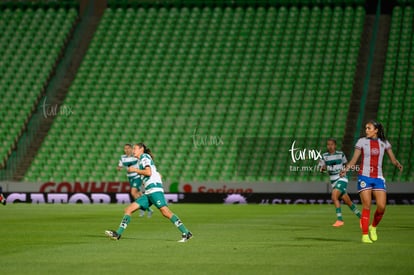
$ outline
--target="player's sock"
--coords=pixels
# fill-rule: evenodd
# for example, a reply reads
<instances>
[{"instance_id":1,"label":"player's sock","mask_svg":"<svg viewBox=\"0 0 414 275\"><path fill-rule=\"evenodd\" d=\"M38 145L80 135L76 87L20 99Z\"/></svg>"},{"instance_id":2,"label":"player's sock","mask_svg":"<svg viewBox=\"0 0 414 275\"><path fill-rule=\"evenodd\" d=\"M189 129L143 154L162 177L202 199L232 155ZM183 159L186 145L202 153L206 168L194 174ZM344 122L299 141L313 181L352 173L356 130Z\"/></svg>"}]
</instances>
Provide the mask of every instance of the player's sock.
<instances>
[{"instance_id":1,"label":"player's sock","mask_svg":"<svg viewBox=\"0 0 414 275\"><path fill-rule=\"evenodd\" d=\"M127 227L129 223L131 220L131 216L127 215L124 215L124 216L118 229L117 232L119 235L123 235L122 234Z\"/></svg>"},{"instance_id":2,"label":"player's sock","mask_svg":"<svg viewBox=\"0 0 414 275\"><path fill-rule=\"evenodd\" d=\"M372 224L373 227L377 227L377 226L380 222L384 214L384 212L380 212L377 210L376 209L374 216Z\"/></svg>"},{"instance_id":3,"label":"player's sock","mask_svg":"<svg viewBox=\"0 0 414 275\"><path fill-rule=\"evenodd\" d=\"M368 230L370 217L370 209L365 209L365 207L362 211L361 223L361 227L363 235L367 235L368 234Z\"/></svg>"},{"instance_id":4,"label":"player's sock","mask_svg":"<svg viewBox=\"0 0 414 275\"><path fill-rule=\"evenodd\" d=\"M361 213L357 207L356 208L355 204L353 204L350 206L349 207L354 214L359 218L361 218Z\"/></svg>"},{"instance_id":5,"label":"player's sock","mask_svg":"<svg viewBox=\"0 0 414 275\"><path fill-rule=\"evenodd\" d=\"M148 218L151 218L154 212L153 211L151 208L148 208L147 211L148 212L147 215Z\"/></svg>"},{"instance_id":6,"label":"player's sock","mask_svg":"<svg viewBox=\"0 0 414 275\"><path fill-rule=\"evenodd\" d=\"M341 208L339 207L340 208L336 208L336 212L337 220L342 221L343 221L342 212L341 213Z\"/></svg>"},{"instance_id":7,"label":"player's sock","mask_svg":"<svg viewBox=\"0 0 414 275\"><path fill-rule=\"evenodd\" d=\"M185 234L187 234L189 231L188 230L178 217L174 213L173 215L170 219L170 220L180 231L181 232Z\"/></svg>"}]
</instances>

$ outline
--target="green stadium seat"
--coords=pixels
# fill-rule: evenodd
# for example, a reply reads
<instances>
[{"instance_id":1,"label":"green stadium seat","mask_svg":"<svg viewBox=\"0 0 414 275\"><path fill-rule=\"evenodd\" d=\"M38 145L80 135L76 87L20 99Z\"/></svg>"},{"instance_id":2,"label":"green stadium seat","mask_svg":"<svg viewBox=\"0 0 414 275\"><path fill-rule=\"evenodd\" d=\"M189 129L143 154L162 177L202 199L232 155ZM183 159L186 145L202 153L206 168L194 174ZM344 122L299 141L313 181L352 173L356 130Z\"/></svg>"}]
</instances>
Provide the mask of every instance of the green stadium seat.
<instances>
[{"instance_id":1,"label":"green stadium seat","mask_svg":"<svg viewBox=\"0 0 414 275\"><path fill-rule=\"evenodd\" d=\"M14 118L8 124L0 126L0 135L8 139L2 144L6 147L1 151L0 159L4 164L11 153L11 149L16 145L18 138L39 101L47 80L50 74L72 26L77 16L75 9L55 9L51 8L45 9L41 8L33 9L29 8L23 9L19 8L13 9L0 9L0 19L4 27L0 36L0 62L2 69L2 80L0 84L0 109L9 109L5 119ZM15 97L18 92L21 96ZM7 132L11 135L2 135Z\"/></svg>"},{"instance_id":2,"label":"green stadium seat","mask_svg":"<svg viewBox=\"0 0 414 275\"><path fill-rule=\"evenodd\" d=\"M60 165L68 168L64 172L42 172L49 150L40 150L24 180L74 179L78 181L103 181L125 180L125 175L112 169L116 165L124 142L145 141L155 152L159 168L166 180L252 180L321 181L320 175L290 174L282 151L263 160L257 158L257 168L263 165L264 174L241 175L237 173L243 160L237 159L237 137L276 138L291 136L321 138L334 134L343 137L345 125L333 120L326 120L324 114L345 120L351 95L361 32L365 13L363 7L275 6L213 7L208 5L201 7L132 7L112 6L103 15L88 51L65 100L65 104L75 106L80 110L77 116L56 119L49 133L45 148L68 146L75 149L64 150ZM330 103L325 100L328 92L331 97L343 95L338 108L327 109ZM99 164L97 169L92 171L85 161ZM63 135L70 138L62 143L57 137ZM171 152L172 148L179 148L180 156ZM288 148L290 141L279 146ZM215 144L219 138L224 144ZM10 83L0 80L1 85ZM197 137L201 144L194 143Z\"/></svg>"},{"instance_id":3,"label":"green stadium seat","mask_svg":"<svg viewBox=\"0 0 414 275\"><path fill-rule=\"evenodd\" d=\"M413 87L407 81L414 72L414 67L408 62L409 58L414 52L412 47L414 43L412 37L413 7L396 6L392 11L391 28L387 51L384 77L381 92L378 114L378 118L383 121L388 134L388 138L393 146L394 152L400 161L405 164L403 174L399 173L393 165L384 165L384 174L388 181L397 181L408 182L413 181L414 177L412 170L413 167L410 161L413 157L411 150L405 149L412 147L413 134L411 122L414 116L412 110Z\"/></svg>"}]
</instances>

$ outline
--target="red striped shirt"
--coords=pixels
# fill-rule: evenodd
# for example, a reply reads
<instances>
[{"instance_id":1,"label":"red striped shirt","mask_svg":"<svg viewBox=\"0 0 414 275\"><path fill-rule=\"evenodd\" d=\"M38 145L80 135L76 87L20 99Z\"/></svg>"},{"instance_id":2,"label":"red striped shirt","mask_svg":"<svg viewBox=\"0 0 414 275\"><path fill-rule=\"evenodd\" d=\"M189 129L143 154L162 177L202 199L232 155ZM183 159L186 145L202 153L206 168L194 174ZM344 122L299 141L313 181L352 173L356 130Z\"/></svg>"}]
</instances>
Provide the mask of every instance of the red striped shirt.
<instances>
[{"instance_id":1,"label":"red striped shirt","mask_svg":"<svg viewBox=\"0 0 414 275\"><path fill-rule=\"evenodd\" d=\"M387 141L383 141L379 139L360 138L354 147L361 150L361 163L359 171L359 174L362 175L373 178L383 178L382 167L383 158L386 150L391 149L391 144Z\"/></svg>"}]
</instances>

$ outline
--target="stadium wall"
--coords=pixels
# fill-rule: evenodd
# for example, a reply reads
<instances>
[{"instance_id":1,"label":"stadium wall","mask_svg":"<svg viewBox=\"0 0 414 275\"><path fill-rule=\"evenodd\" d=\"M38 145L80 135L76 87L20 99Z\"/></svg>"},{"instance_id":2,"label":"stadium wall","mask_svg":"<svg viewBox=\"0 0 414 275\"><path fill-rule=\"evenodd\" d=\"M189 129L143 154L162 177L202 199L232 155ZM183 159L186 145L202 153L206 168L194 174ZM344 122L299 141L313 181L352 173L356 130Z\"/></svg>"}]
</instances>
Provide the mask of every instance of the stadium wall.
<instances>
[{"instance_id":1,"label":"stadium wall","mask_svg":"<svg viewBox=\"0 0 414 275\"><path fill-rule=\"evenodd\" d=\"M329 187L326 183L231 183L211 182L207 183L193 182L191 183L184 183L178 186L166 184L165 188L166 192L165 196L169 203L207 203L230 204L261 204L265 205L274 204L332 204ZM39 204L43 203L56 204L64 204L68 203L79 204L107 204L111 203L122 204L128 204L132 202L132 198L129 193L129 182L103 182L97 183L93 182L75 183L62 182L58 183L51 182L41 183L0 182L8 203L24 203ZM414 204L414 183L393 183L388 186L387 200L390 205L399 204L410 205ZM360 204L359 197L356 193L355 182L350 183L349 193L354 203ZM171 192L172 188L177 192Z\"/></svg>"},{"instance_id":2,"label":"stadium wall","mask_svg":"<svg viewBox=\"0 0 414 275\"><path fill-rule=\"evenodd\" d=\"M201 194L208 193L241 194L267 193L304 194L330 194L330 185L324 182L257 182L253 183L239 182L185 182L174 184L168 182L164 184L164 189L166 193L197 193ZM67 182L56 182L34 183L21 182L3 181L0 184L4 192L27 192L50 193L76 193L80 192L89 193L129 193L129 182L77 182L73 183ZM387 190L388 194L409 194L414 193L414 183L404 183L396 182L387 184ZM348 193L353 194L357 194L356 182L350 181L348 185Z\"/></svg>"}]
</instances>

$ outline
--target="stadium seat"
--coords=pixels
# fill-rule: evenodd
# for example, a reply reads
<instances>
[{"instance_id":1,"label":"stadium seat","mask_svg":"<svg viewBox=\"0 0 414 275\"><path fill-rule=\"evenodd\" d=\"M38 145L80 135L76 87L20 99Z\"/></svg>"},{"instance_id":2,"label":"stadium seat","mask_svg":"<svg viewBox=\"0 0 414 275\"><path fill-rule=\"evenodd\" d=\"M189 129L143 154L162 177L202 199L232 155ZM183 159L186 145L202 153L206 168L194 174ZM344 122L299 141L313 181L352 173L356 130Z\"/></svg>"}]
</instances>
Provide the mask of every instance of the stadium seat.
<instances>
[{"instance_id":1,"label":"stadium seat","mask_svg":"<svg viewBox=\"0 0 414 275\"><path fill-rule=\"evenodd\" d=\"M57 58L77 17L77 11L73 8L66 9L60 8L38 8L34 9L18 5L4 8L0 4L0 19L2 23L2 30L0 36L0 61L1 67L0 98L0 109L5 111L0 124L0 134L3 142L0 154L0 166L5 164L15 146L31 115L39 101ZM15 96L18 92L22 96Z\"/></svg>"},{"instance_id":2,"label":"stadium seat","mask_svg":"<svg viewBox=\"0 0 414 275\"><path fill-rule=\"evenodd\" d=\"M159 169L166 181L186 180L233 181L322 181L322 176L316 173L289 172L289 150L293 138L319 140L334 135L339 139L343 137L352 87L365 11L361 6L352 6L359 1L348 0L349 6L270 6L266 5L216 6L139 6L132 8L110 1L75 79L70 88L64 103L75 108L76 115L56 118L45 141L26 175L25 180L75 179L81 181L103 180L107 181L126 180L124 172L120 173L115 169L124 143L144 141L153 150ZM51 147L57 155L65 155L69 147L73 148L67 157L54 160L67 169L55 172L42 170L48 164ZM254 146L238 147L240 137L262 140L259 150ZM57 146L62 135L67 141L64 146ZM330 101L338 97L342 100Z\"/></svg>"},{"instance_id":3,"label":"stadium seat","mask_svg":"<svg viewBox=\"0 0 414 275\"><path fill-rule=\"evenodd\" d=\"M386 130L387 137L392 145L394 153L404 166L404 170L402 174L386 159L383 167L385 176L388 181L412 182L414 178L412 162L413 157L412 150L406 150L412 147L413 134L412 129L412 123L414 115L413 108L414 89L412 78L414 71L414 67L409 60L414 54L413 46L414 42L412 34L413 30L414 11L412 6L396 6L392 12L390 33L385 66L384 79L382 85L378 114L378 119L383 123Z\"/></svg>"}]
</instances>

